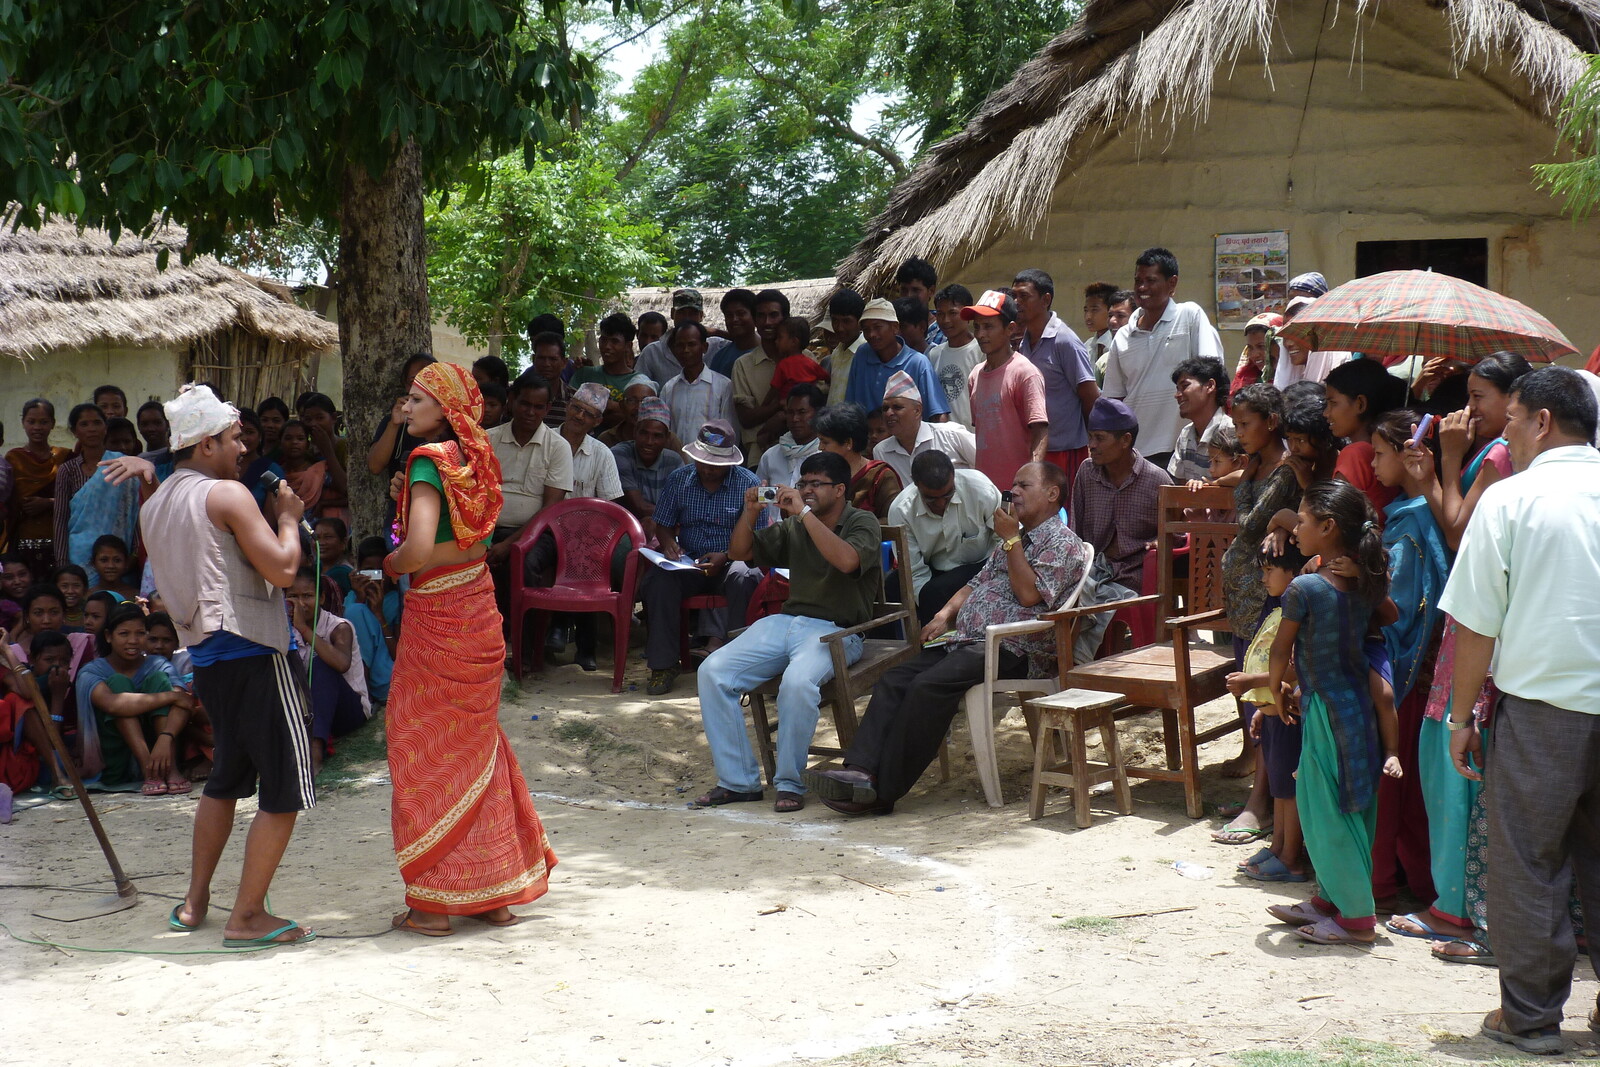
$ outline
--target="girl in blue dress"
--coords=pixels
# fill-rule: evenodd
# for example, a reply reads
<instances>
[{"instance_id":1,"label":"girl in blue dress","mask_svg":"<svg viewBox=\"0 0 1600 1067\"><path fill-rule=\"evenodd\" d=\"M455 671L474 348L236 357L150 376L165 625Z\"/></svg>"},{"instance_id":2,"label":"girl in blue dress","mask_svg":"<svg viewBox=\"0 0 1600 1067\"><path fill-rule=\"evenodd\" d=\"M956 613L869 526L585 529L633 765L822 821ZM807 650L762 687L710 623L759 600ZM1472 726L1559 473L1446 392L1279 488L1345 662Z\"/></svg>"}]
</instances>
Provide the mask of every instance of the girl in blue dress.
<instances>
[{"instance_id":1,"label":"girl in blue dress","mask_svg":"<svg viewBox=\"0 0 1600 1067\"><path fill-rule=\"evenodd\" d=\"M1322 481L1307 487L1298 512L1294 538L1302 553L1324 561L1316 574L1296 576L1283 596L1283 617L1270 662L1270 692L1281 695L1292 653L1301 686L1302 747L1296 794L1306 847L1317 872L1318 888L1309 904L1272 910L1275 917L1301 923L1299 937L1322 944L1368 944L1375 940L1372 852L1379 773L1399 773L1397 725L1390 716L1381 725L1371 697L1365 639L1374 608L1387 597L1388 573L1381 532L1365 494L1344 481ZM1342 556L1355 563L1356 577L1342 577L1330 564ZM1278 716L1292 715L1281 702L1263 710Z\"/></svg>"}]
</instances>

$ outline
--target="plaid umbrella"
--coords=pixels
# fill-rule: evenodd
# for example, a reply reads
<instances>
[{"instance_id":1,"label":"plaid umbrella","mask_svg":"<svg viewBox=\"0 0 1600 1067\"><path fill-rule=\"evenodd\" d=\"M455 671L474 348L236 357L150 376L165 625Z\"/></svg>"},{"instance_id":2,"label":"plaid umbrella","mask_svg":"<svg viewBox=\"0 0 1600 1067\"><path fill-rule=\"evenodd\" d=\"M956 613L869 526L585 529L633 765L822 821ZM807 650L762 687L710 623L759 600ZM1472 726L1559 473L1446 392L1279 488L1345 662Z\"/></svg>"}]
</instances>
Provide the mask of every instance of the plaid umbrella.
<instances>
[{"instance_id":1,"label":"plaid umbrella","mask_svg":"<svg viewBox=\"0 0 1600 1067\"><path fill-rule=\"evenodd\" d=\"M1574 345L1548 319L1517 301L1458 278L1418 269L1386 272L1344 283L1316 300L1277 333L1315 351L1356 351L1394 363L1414 354L1426 357L1440 356L1472 364L1497 351L1513 352L1532 362L1552 362L1563 356L1577 354Z\"/></svg>"}]
</instances>

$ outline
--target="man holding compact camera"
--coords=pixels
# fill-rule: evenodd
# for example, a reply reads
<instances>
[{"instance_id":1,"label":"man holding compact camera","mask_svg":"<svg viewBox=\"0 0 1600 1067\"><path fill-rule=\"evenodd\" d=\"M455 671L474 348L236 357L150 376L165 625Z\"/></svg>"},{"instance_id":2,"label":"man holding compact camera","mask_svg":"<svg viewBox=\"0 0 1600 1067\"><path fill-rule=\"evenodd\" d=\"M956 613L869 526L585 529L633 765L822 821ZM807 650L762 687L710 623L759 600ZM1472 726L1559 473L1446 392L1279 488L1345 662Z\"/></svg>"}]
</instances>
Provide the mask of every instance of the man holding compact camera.
<instances>
[{"instance_id":1,"label":"man holding compact camera","mask_svg":"<svg viewBox=\"0 0 1600 1067\"><path fill-rule=\"evenodd\" d=\"M875 515L847 503L851 473L843 457L823 451L803 460L796 488L776 487L776 503L786 518L759 531L754 526L765 504L760 486L746 490L744 508L731 534L728 557L763 567L790 569L790 591L782 613L761 618L709 657L699 670L699 691L704 727L718 776L717 786L695 800L701 807L762 800L761 766L748 740L741 699L745 693L779 675L775 811L786 813L802 810L806 759L819 714L820 688L835 672L829 649L820 638L834 631L853 628L870 621L879 591L881 529ZM863 636L855 632L844 639L847 663L855 663L862 654Z\"/></svg>"}]
</instances>

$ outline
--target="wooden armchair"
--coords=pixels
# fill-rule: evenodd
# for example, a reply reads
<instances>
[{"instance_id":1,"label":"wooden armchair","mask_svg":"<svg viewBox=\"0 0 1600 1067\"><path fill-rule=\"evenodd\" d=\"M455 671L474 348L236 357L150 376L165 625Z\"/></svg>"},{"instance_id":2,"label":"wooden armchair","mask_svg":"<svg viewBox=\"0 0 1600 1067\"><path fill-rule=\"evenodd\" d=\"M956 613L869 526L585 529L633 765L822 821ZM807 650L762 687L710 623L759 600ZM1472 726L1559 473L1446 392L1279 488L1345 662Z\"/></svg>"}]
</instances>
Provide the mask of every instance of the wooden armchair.
<instances>
[{"instance_id":1,"label":"wooden armchair","mask_svg":"<svg viewBox=\"0 0 1600 1067\"><path fill-rule=\"evenodd\" d=\"M829 648L834 666L834 677L822 687L824 705L830 709L839 743L837 747L812 744L809 753L830 758L840 757L851 742L858 723L856 702L869 694L879 678L890 669L917 655L921 649L921 632L911 591L908 571L902 574L900 603L887 600L887 571L880 568L880 582L873 619L851 628L836 631L820 638ZM748 693L758 749L770 783L775 777L775 754L773 736L776 725L767 714L767 698L776 698L781 680L780 675ZM844 645L845 638L899 623L903 636L896 639L865 638L862 656L852 665L847 662ZM882 528L883 541L893 546L894 559L903 567L909 558L905 528L885 524Z\"/></svg>"},{"instance_id":2,"label":"wooden armchair","mask_svg":"<svg viewBox=\"0 0 1600 1067\"><path fill-rule=\"evenodd\" d=\"M1222 557L1237 532L1237 524L1191 519L1185 513L1191 509L1232 510L1233 491L1214 487L1191 490L1184 486L1163 486L1159 498L1159 565L1157 594L1054 613L1061 667L1060 687L1121 694L1125 702L1114 714L1119 719L1151 711L1162 713L1167 767L1126 767L1129 777L1183 782L1188 816L1198 819L1203 813L1198 771L1198 746L1241 728L1236 716L1202 733L1197 733L1193 709L1226 693L1225 678L1234 668L1233 658L1207 647L1190 645L1194 630L1231 631L1224 607ZM1073 666L1072 651L1079 620L1089 615L1149 602L1157 603L1157 642ZM1171 545L1188 537L1188 575L1181 579L1175 574Z\"/></svg>"}]
</instances>

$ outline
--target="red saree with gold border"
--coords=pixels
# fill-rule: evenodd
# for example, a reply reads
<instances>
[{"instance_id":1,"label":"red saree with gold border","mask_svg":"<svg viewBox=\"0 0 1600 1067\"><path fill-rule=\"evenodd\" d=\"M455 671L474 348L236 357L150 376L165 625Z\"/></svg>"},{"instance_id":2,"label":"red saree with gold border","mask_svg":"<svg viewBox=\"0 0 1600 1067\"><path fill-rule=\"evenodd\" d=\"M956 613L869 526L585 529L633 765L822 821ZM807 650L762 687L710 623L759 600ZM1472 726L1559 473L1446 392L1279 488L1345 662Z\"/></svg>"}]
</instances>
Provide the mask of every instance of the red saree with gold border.
<instances>
[{"instance_id":1,"label":"red saree with gold border","mask_svg":"<svg viewBox=\"0 0 1600 1067\"><path fill-rule=\"evenodd\" d=\"M419 573L405 599L404 617L387 707L388 758L393 788L392 822L395 847L409 907L432 913L473 914L534 900L546 893L549 870L557 864L519 766L498 720L505 647L491 580L482 559Z\"/></svg>"}]
</instances>

